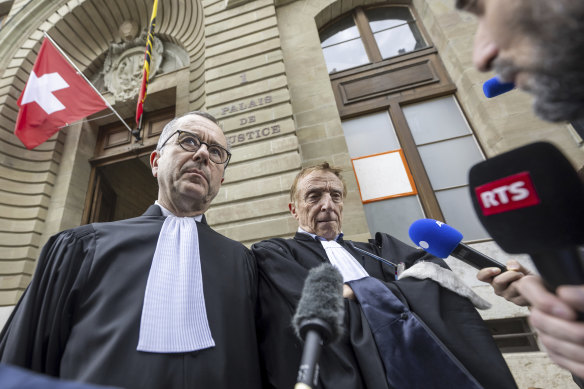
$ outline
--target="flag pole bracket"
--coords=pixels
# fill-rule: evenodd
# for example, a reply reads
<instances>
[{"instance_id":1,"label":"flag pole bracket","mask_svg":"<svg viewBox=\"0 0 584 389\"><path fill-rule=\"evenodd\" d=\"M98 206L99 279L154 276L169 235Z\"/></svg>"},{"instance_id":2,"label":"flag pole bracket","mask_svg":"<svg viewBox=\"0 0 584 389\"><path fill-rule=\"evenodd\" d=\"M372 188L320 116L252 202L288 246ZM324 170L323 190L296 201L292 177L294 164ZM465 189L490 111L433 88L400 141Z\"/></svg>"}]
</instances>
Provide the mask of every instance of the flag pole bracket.
<instances>
[{"instance_id":1,"label":"flag pole bracket","mask_svg":"<svg viewBox=\"0 0 584 389\"><path fill-rule=\"evenodd\" d=\"M132 129L131 133L135 138L137 142L141 141L142 139L141 135L140 137L141 130L138 128L137 128L133 130Z\"/></svg>"}]
</instances>

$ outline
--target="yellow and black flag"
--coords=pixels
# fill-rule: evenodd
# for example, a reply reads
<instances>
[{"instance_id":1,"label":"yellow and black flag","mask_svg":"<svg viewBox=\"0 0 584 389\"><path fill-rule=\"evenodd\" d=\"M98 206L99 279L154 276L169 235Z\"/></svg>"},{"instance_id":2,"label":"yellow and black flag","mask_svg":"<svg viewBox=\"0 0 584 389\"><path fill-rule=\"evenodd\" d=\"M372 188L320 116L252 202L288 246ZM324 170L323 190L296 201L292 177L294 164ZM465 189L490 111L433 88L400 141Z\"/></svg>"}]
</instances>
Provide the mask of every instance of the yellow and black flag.
<instances>
[{"instance_id":1,"label":"yellow and black flag","mask_svg":"<svg viewBox=\"0 0 584 389\"><path fill-rule=\"evenodd\" d=\"M139 130L141 124L140 122L142 117L143 111L143 104L145 99L148 82L150 67L153 46L154 32L156 21L157 8L158 4L158 0L154 0L152 12L146 43L146 47L144 59L143 72L143 77L139 93L138 101L136 111L136 123Z\"/></svg>"}]
</instances>

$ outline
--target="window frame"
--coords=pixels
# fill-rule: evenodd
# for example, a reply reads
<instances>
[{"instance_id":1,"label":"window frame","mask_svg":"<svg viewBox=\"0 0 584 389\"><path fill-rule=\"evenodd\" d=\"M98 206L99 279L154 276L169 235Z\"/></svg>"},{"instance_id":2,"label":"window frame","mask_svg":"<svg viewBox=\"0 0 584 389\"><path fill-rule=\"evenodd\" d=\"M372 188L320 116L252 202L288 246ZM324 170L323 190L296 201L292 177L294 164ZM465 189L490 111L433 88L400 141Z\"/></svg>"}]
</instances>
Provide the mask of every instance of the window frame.
<instances>
[{"instance_id":1,"label":"window frame","mask_svg":"<svg viewBox=\"0 0 584 389\"><path fill-rule=\"evenodd\" d=\"M330 79L341 120L349 119L371 113L388 110L398 139L416 184L419 200L424 214L429 218L446 221L412 135L403 112L403 106L445 96L452 95L458 100L456 94L457 89L440 58L437 51L412 4L401 2L379 6L359 7L347 12L353 14L363 42L372 63L328 74ZM396 6L408 7L415 23L427 45L426 47L383 60L365 14L365 10L383 7L398 7ZM401 77L405 80L394 88L377 88L379 80L388 81L393 76L397 78ZM472 135L482 155L486 155L469 119L459 101L458 103L462 114L470 127ZM318 29L323 31L342 18L346 17L346 12ZM360 82L364 91L355 93L356 98L351 98L347 90L358 90ZM417 67L427 75L416 80L415 75L420 74ZM367 88L380 90L367 95ZM490 238L472 240L476 242L490 240Z\"/></svg>"},{"instance_id":2,"label":"window frame","mask_svg":"<svg viewBox=\"0 0 584 389\"><path fill-rule=\"evenodd\" d=\"M370 61L370 63L353 67L335 72L329 74L332 75L343 75L355 71L361 71L378 64L393 60L410 54L422 52L429 50L435 50L427 32L422 24L418 23L419 17L413 8L409 3L401 2L397 2L390 4L369 6L367 7L359 6L348 12L343 14L327 23L318 30L324 31L347 16L350 13L359 32L360 37ZM411 51L404 54L383 59L382 55L370 26L369 21L365 13L366 10L382 8L389 8L392 7L407 7L413 18L412 22L416 25L427 46L423 48Z\"/></svg>"}]
</instances>

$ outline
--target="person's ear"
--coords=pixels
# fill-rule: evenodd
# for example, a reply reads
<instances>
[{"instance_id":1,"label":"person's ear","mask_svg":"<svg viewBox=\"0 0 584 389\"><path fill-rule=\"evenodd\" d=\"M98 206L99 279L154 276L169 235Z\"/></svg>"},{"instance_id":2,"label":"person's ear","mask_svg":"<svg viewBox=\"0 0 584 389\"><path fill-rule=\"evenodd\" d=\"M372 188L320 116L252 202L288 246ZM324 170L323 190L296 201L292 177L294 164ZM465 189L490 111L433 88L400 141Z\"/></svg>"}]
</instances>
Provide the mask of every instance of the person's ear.
<instances>
[{"instance_id":1,"label":"person's ear","mask_svg":"<svg viewBox=\"0 0 584 389\"><path fill-rule=\"evenodd\" d=\"M160 157L160 152L157 150L153 150L150 156L150 162L152 173L154 177L157 177L158 167L158 161Z\"/></svg>"},{"instance_id":2,"label":"person's ear","mask_svg":"<svg viewBox=\"0 0 584 389\"><path fill-rule=\"evenodd\" d=\"M295 205L294 203L289 203L288 205L291 213L296 219L298 218Z\"/></svg>"}]
</instances>

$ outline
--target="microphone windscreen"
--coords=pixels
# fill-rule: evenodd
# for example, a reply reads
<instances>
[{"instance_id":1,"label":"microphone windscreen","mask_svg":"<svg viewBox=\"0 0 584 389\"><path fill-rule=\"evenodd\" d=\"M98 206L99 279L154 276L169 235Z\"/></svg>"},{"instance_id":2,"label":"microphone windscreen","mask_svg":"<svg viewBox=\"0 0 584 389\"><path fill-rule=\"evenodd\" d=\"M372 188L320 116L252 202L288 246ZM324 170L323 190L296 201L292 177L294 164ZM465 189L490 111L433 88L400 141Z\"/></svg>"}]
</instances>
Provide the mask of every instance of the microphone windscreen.
<instances>
[{"instance_id":1,"label":"microphone windscreen","mask_svg":"<svg viewBox=\"0 0 584 389\"><path fill-rule=\"evenodd\" d=\"M409 236L414 243L436 257L445 258L449 256L451 252L455 249L462 240L463 236L460 232L444 223L433 219L420 219L411 224L409 231Z\"/></svg>"},{"instance_id":2,"label":"microphone windscreen","mask_svg":"<svg viewBox=\"0 0 584 389\"><path fill-rule=\"evenodd\" d=\"M472 200L476 213L486 230L502 249L510 253L534 253L564 248L584 244L584 186L571 164L555 146L544 142L537 142L491 158L472 167L469 173L469 181Z\"/></svg>"},{"instance_id":3,"label":"microphone windscreen","mask_svg":"<svg viewBox=\"0 0 584 389\"><path fill-rule=\"evenodd\" d=\"M483 85L483 89L484 95L488 98L496 97L509 91L515 88L515 84L512 82L505 83L500 81L497 77L493 77L485 82Z\"/></svg>"},{"instance_id":4,"label":"microphone windscreen","mask_svg":"<svg viewBox=\"0 0 584 389\"><path fill-rule=\"evenodd\" d=\"M310 270L304 284L301 297L298 304L296 312L292 320L293 326L297 335L303 340L302 329L305 324L317 320L321 320L329 326L331 331L330 338L325 340L333 341L342 333L343 327L344 310L343 293L343 278L339 271L332 265L324 262L323 264Z\"/></svg>"}]
</instances>

